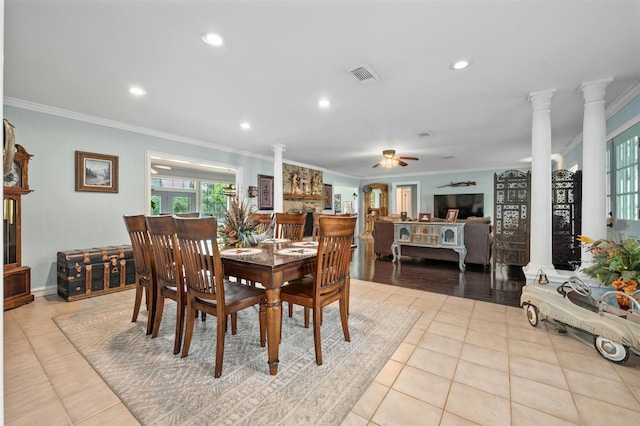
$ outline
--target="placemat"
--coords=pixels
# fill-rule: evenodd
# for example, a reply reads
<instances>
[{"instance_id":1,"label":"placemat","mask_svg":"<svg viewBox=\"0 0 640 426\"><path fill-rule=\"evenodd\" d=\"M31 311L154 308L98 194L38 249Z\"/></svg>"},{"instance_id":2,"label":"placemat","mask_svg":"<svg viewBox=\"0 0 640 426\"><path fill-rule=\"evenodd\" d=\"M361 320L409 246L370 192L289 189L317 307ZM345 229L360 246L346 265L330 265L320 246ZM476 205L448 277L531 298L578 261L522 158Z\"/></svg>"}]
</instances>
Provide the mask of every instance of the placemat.
<instances>
[{"instance_id":1,"label":"placemat","mask_svg":"<svg viewBox=\"0 0 640 426\"><path fill-rule=\"evenodd\" d=\"M286 256L303 257L307 257L314 256L318 253L316 249L308 248L283 248L275 251L276 254Z\"/></svg>"},{"instance_id":2,"label":"placemat","mask_svg":"<svg viewBox=\"0 0 640 426\"><path fill-rule=\"evenodd\" d=\"M268 238L259 242L262 244L276 244L289 242L290 240L286 238Z\"/></svg>"},{"instance_id":3,"label":"placemat","mask_svg":"<svg viewBox=\"0 0 640 426\"><path fill-rule=\"evenodd\" d=\"M300 242L296 242L292 243L292 245L298 247L317 248L318 246L318 242L316 241L298 241Z\"/></svg>"},{"instance_id":4,"label":"placemat","mask_svg":"<svg viewBox=\"0 0 640 426\"><path fill-rule=\"evenodd\" d=\"M234 257L243 256L247 256L259 254L263 252L263 250L259 248L232 248L228 249L225 249L220 252L221 256L230 256Z\"/></svg>"}]
</instances>

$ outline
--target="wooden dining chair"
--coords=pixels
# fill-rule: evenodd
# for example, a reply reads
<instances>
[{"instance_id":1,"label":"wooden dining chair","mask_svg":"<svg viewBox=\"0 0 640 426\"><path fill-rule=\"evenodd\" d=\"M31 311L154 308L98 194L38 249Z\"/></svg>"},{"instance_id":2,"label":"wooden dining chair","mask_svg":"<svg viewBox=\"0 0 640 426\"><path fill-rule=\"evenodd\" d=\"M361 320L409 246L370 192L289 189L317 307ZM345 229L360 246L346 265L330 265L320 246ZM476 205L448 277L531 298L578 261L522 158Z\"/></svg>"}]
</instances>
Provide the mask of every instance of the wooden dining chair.
<instances>
[{"instance_id":1,"label":"wooden dining chair","mask_svg":"<svg viewBox=\"0 0 640 426\"><path fill-rule=\"evenodd\" d=\"M324 214L317 212L313 212L312 215L313 224L312 229L312 234L311 236L313 241L317 241L318 240L319 230L319 221L320 217Z\"/></svg>"},{"instance_id":2,"label":"wooden dining chair","mask_svg":"<svg viewBox=\"0 0 640 426\"><path fill-rule=\"evenodd\" d=\"M174 344L174 354L179 354L181 347L184 325L184 315L186 303L185 288L183 275L181 270L176 269L175 257L173 246L175 231L175 224L172 216L161 215L163 216L149 216L145 218L150 238L156 275L156 287L155 310L152 338L157 337L160 328L166 297L176 302L176 318Z\"/></svg>"},{"instance_id":3,"label":"wooden dining chair","mask_svg":"<svg viewBox=\"0 0 640 426\"><path fill-rule=\"evenodd\" d=\"M146 334L151 334L152 332L155 309L155 274L149 236L144 215L124 215L123 217L127 231L131 241L136 275L135 282L135 286L136 290L132 322L136 322L140 310L143 292L144 293L148 312Z\"/></svg>"},{"instance_id":4,"label":"wooden dining chair","mask_svg":"<svg viewBox=\"0 0 640 426\"><path fill-rule=\"evenodd\" d=\"M252 216L254 223L256 226L255 234L261 234L268 231L272 226L273 218L273 214L269 213L253 213Z\"/></svg>"},{"instance_id":5,"label":"wooden dining chair","mask_svg":"<svg viewBox=\"0 0 640 426\"><path fill-rule=\"evenodd\" d=\"M316 257L316 268L313 276L291 282L281 288L280 297L282 301L304 306L305 328L309 326L309 310L313 311L314 342L317 365L322 365L322 356L320 332L323 308L334 302L338 301L343 332L345 341L350 341L348 326L348 294L349 272L351 257L351 247L355 229L356 217L323 216L319 220L319 228L318 249Z\"/></svg>"},{"instance_id":6,"label":"wooden dining chair","mask_svg":"<svg viewBox=\"0 0 640 426\"><path fill-rule=\"evenodd\" d=\"M266 340L265 290L225 280L223 268L217 243L217 219L213 217L195 219L175 218L176 235L174 243L177 268L183 268L186 282L186 325L182 357L186 357L189 352L197 310L208 313L217 317L217 332L214 377L219 378L222 371L227 315L231 315L231 323L232 335L236 334L237 324L237 312L258 304L259 311L260 345L264 348Z\"/></svg>"},{"instance_id":7,"label":"wooden dining chair","mask_svg":"<svg viewBox=\"0 0 640 426\"><path fill-rule=\"evenodd\" d=\"M302 241L304 235L304 231L306 220L306 214L275 213L275 221L274 238L285 238L294 241Z\"/></svg>"}]
</instances>

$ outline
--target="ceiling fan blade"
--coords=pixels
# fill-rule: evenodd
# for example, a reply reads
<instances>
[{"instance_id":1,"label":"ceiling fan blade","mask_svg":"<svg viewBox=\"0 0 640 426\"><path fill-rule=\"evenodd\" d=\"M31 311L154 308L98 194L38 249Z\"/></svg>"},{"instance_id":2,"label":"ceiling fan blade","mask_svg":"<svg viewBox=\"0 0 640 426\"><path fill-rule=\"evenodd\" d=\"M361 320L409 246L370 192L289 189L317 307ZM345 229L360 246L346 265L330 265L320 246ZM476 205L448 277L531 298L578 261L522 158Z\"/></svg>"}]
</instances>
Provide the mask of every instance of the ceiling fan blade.
<instances>
[{"instance_id":1,"label":"ceiling fan blade","mask_svg":"<svg viewBox=\"0 0 640 426\"><path fill-rule=\"evenodd\" d=\"M381 164L377 163L372 166L374 168L379 166Z\"/></svg>"},{"instance_id":2,"label":"ceiling fan blade","mask_svg":"<svg viewBox=\"0 0 640 426\"><path fill-rule=\"evenodd\" d=\"M415 157L406 157L402 156L400 157L396 157L400 160L419 160L419 158Z\"/></svg>"},{"instance_id":3,"label":"ceiling fan blade","mask_svg":"<svg viewBox=\"0 0 640 426\"><path fill-rule=\"evenodd\" d=\"M403 166L403 167L408 165L408 163L406 163L398 159L398 165Z\"/></svg>"}]
</instances>

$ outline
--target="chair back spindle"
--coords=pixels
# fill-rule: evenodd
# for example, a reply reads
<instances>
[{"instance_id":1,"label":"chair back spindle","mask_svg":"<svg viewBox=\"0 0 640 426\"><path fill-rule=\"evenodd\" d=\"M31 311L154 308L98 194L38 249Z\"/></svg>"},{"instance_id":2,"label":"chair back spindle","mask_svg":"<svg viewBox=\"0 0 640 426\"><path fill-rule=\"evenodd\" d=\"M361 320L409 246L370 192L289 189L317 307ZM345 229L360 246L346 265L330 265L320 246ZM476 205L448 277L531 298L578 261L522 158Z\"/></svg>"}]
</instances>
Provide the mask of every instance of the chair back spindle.
<instances>
[{"instance_id":1,"label":"chair back spindle","mask_svg":"<svg viewBox=\"0 0 640 426\"><path fill-rule=\"evenodd\" d=\"M302 241L304 234L304 229L306 221L306 214L276 213L274 238L285 238L295 242L296 241Z\"/></svg>"}]
</instances>

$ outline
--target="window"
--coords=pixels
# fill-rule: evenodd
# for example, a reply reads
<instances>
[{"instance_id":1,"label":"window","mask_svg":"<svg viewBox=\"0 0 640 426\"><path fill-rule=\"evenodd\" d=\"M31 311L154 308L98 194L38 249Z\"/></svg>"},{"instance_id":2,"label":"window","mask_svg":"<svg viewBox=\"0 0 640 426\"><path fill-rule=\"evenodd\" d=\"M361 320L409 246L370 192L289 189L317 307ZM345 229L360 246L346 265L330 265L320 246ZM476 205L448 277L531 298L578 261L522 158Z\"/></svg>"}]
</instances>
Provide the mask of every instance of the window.
<instances>
[{"instance_id":1,"label":"window","mask_svg":"<svg viewBox=\"0 0 640 426\"><path fill-rule=\"evenodd\" d=\"M211 181L203 181L196 179L164 178L152 178L151 214L166 214L198 212L205 216L213 216L223 220L229 199L224 190L229 188L229 182L224 183Z\"/></svg>"},{"instance_id":2,"label":"window","mask_svg":"<svg viewBox=\"0 0 640 426\"><path fill-rule=\"evenodd\" d=\"M607 143L607 157L606 165L607 179L610 184L607 190L607 210L612 211L616 219L638 220L639 209L638 198L639 183L638 178L638 157L640 129L640 122Z\"/></svg>"},{"instance_id":3,"label":"window","mask_svg":"<svg viewBox=\"0 0 640 426\"><path fill-rule=\"evenodd\" d=\"M151 184L152 188L169 188L182 190L187 189L195 189L195 181L190 179L168 178L151 178Z\"/></svg>"},{"instance_id":4,"label":"window","mask_svg":"<svg viewBox=\"0 0 640 426\"><path fill-rule=\"evenodd\" d=\"M220 219L224 217L224 213L227 209L228 197L224 194L223 190L227 188L228 184L209 182L201 182L201 212L202 214L214 216Z\"/></svg>"},{"instance_id":5,"label":"window","mask_svg":"<svg viewBox=\"0 0 640 426\"><path fill-rule=\"evenodd\" d=\"M191 212L191 197L185 196L176 196L172 198L173 211L171 212L178 214L183 213L187 213Z\"/></svg>"},{"instance_id":6,"label":"window","mask_svg":"<svg viewBox=\"0 0 640 426\"><path fill-rule=\"evenodd\" d=\"M151 214L154 215L159 215L161 211L161 199L163 198L157 195L153 195L151 198Z\"/></svg>"}]
</instances>

